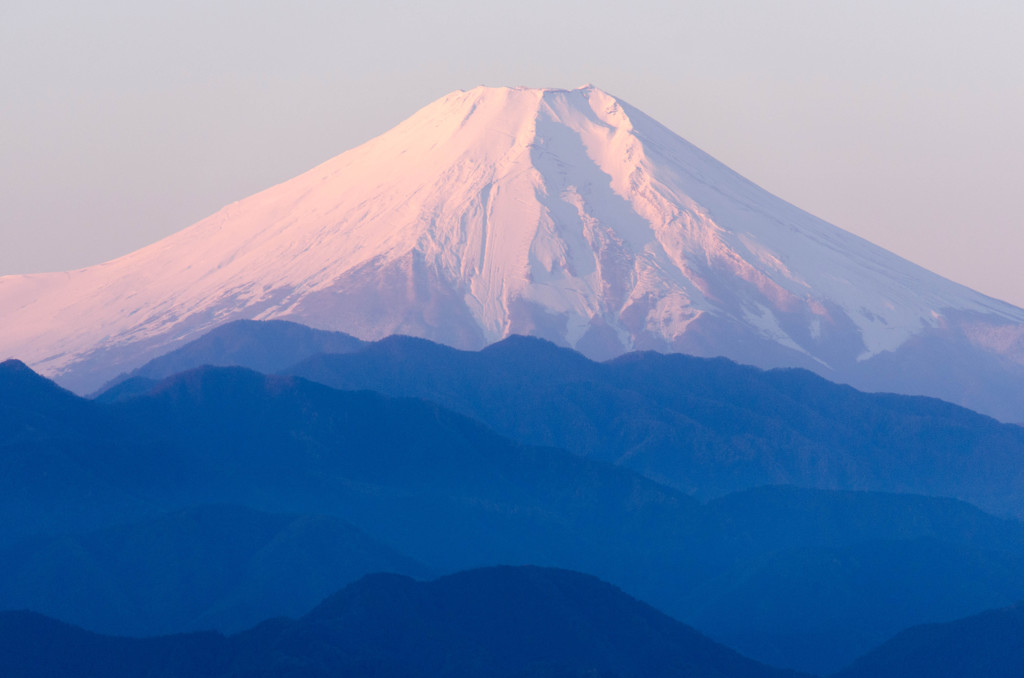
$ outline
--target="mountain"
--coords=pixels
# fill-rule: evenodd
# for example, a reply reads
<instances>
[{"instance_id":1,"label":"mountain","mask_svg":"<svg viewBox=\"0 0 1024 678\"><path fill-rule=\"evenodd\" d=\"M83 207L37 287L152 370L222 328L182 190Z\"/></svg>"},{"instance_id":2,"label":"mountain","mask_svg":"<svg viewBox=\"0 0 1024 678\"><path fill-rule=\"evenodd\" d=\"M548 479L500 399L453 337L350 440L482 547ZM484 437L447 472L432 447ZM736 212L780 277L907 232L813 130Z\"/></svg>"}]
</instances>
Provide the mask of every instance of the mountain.
<instances>
[{"instance_id":1,"label":"mountain","mask_svg":"<svg viewBox=\"0 0 1024 678\"><path fill-rule=\"evenodd\" d=\"M797 676L747 659L594 578L573 572L532 567L473 570L424 583L396 575L371 575L345 588L296 621L273 620L232 637L203 634L134 640L99 636L28 613L0 613L0 673L11 678L151 676L193 678L277 676L411 677L580 678L591 676L614 678L695 675L720 678Z\"/></svg>"},{"instance_id":2,"label":"mountain","mask_svg":"<svg viewBox=\"0 0 1024 678\"><path fill-rule=\"evenodd\" d=\"M413 545L434 564L464 563L468 552L480 562L520 561L552 552L585 557L594 545L621 531L623 538L647 521L663 530L682 519L697 502L625 470L578 458L560 450L523 446L498 436L476 422L420 400L388 398L368 392L342 392L297 378L269 377L242 369L205 367L164 380L149 394L121 403L106 404L77 399L95 413L90 419L54 421L49 429L32 436L0 434L0 459L6 471L0 478L0 507L13 519L0 521L0 544L36 534L80 532L153 517L172 510L213 503L239 504L263 511L338 515L392 545ZM441 535L435 525L447 526Z\"/></svg>"},{"instance_id":3,"label":"mountain","mask_svg":"<svg viewBox=\"0 0 1024 678\"><path fill-rule=\"evenodd\" d=\"M850 667L836 675L836 678L959 678L965 676L985 676L989 678L1016 678L1024 674L1024 602L1008 608L992 610L967 618L947 623L924 625L905 630L855 662Z\"/></svg>"},{"instance_id":4,"label":"mountain","mask_svg":"<svg viewBox=\"0 0 1024 678\"><path fill-rule=\"evenodd\" d=\"M99 635L36 613L22 610L0 612L0 673L11 678L149 678L183 676L207 678L225 674L228 668L223 659L224 639L216 633L203 633L146 639L129 639Z\"/></svg>"},{"instance_id":5,"label":"mountain","mask_svg":"<svg viewBox=\"0 0 1024 678\"><path fill-rule=\"evenodd\" d=\"M314 355L348 353L363 347L366 343L344 333L316 330L299 324L285 321L265 321L237 320L222 325L179 348L151 360L144 365L111 381L102 388L107 400L116 399L124 394L144 391L161 379L201 366L243 366L262 373L275 373ZM111 392L114 386L121 387L115 392Z\"/></svg>"},{"instance_id":6,"label":"mountain","mask_svg":"<svg viewBox=\"0 0 1024 678\"><path fill-rule=\"evenodd\" d=\"M442 97L386 133L291 180L229 206L183 231L114 261L72 272L0 277L0 355L16 356L78 392L86 392L224 322L242 318L283 318L372 340L396 333L416 335L462 348L479 348L514 333L537 335L603 359L636 349L724 356L760 366L801 366L858 386L939 396L1010 421L1024 420L1024 311L964 288L799 210L745 180L629 104L589 85L575 90L482 87Z\"/></svg>"},{"instance_id":7,"label":"mountain","mask_svg":"<svg viewBox=\"0 0 1024 678\"><path fill-rule=\"evenodd\" d=\"M369 573L385 571L423 577L431 570L402 556L343 521L329 516L273 515L240 507L219 505L190 508L139 523L113 526L79 535L70 534L31 539L0 552L0 609L30 609L98 632L134 636L204 630L240 631L274 615L300 616L330 593Z\"/></svg>"},{"instance_id":8,"label":"mountain","mask_svg":"<svg viewBox=\"0 0 1024 678\"><path fill-rule=\"evenodd\" d=\"M999 514L1024 515L1024 429L934 399L859 392L798 369L761 370L724 360L640 351L600 364L536 338L511 337L478 352L460 351L419 339L392 336L353 353L315 356L283 371L340 389L367 389L394 396L423 398L479 420L501 434L527 444L559 447L586 457L628 467L652 479L703 499L767 484L791 484L806 487L902 492L957 497Z\"/></svg>"},{"instance_id":9,"label":"mountain","mask_svg":"<svg viewBox=\"0 0 1024 678\"><path fill-rule=\"evenodd\" d=\"M579 458L559 450L523 446L499 437L478 423L423 401L387 398L367 392L347 393L294 378L268 377L241 369L206 367L165 380L150 393L123 403L106 404L76 399L95 413L89 420L54 420L48 428L26 436L18 425L0 433L0 548L16 548L26 540L88 534L128 523L150 524L160 515L206 504L233 504L263 512L331 516L344 520L379 542L440 572L491 564L553 564L593 572L622 583L639 596L665 586L669 572L647 572L647 562L687 562L681 542L697 502L626 470ZM0 568L11 581L24 574L18 561L0 560ZM620 554L623 545L640 538L647 544L633 553ZM118 562L116 555L83 559L91 564ZM30 410L14 421L37 419Z\"/></svg>"},{"instance_id":10,"label":"mountain","mask_svg":"<svg viewBox=\"0 0 1024 678\"><path fill-rule=\"evenodd\" d=\"M19 360L11 359L0 362L0 428L9 437L21 427L27 433L43 432L48 424L55 420L81 420L88 417L95 408L85 401L38 374Z\"/></svg>"},{"instance_id":11,"label":"mountain","mask_svg":"<svg viewBox=\"0 0 1024 678\"><path fill-rule=\"evenodd\" d=\"M268 377L238 368L205 367L165 379L147 392L113 404L83 400L16 365L12 382L78 403L85 415L51 419L31 431L17 422L44 420L49 404L20 397L14 384L0 388L9 403L31 405L13 411L0 440L0 605L24 606L109 631L134 622L148 630L234 629L257 614L284 614L325 591L330 563L381 563L386 553L400 553L439 573L496 564L556 566L591 573L760 661L815 672L835 671L909 624L945 621L1024 599L1024 523L991 516L958 500L905 495L763 487L701 503L618 465L503 439L481 424L422 400L388 398L369 392L342 392L295 377ZM501 360L510 373L532 364L554 376L598 364L537 339L515 339L489 350L497 355L520 344L535 345L543 351L509 350ZM444 346L408 339L383 346L420 345L443 363L454 351ZM279 514L323 517L293 526ZM208 504L233 504L244 508L211 511ZM729 366L726 361L666 357ZM552 422L572 418L556 410ZM656 431L659 423L636 418Z\"/></svg>"},{"instance_id":12,"label":"mountain","mask_svg":"<svg viewBox=\"0 0 1024 678\"><path fill-rule=\"evenodd\" d=\"M707 504L703 525L716 533L694 541L718 567L714 575L689 589L671 610L712 638L762 662L796 668L822 675L834 672L904 628L925 621L947 621L1019 600L1024 580L1023 524L1015 521L1000 521L960 502L916 496L803 490L794 488L761 488L721 498Z\"/></svg>"}]
</instances>

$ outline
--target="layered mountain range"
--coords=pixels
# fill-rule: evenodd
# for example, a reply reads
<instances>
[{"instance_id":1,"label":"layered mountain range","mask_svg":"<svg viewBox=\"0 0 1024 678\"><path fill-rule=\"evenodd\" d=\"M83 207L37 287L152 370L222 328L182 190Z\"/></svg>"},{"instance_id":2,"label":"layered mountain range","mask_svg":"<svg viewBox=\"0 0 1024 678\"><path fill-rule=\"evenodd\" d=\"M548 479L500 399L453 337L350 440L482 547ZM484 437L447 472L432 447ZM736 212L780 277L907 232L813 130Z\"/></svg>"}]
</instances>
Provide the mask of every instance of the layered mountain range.
<instances>
[{"instance_id":1,"label":"layered mountain range","mask_svg":"<svg viewBox=\"0 0 1024 678\"><path fill-rule=\"evenodd\" d=\"M764 367L801 366L862 388L938 396L1013 422L1024 418L1024 311L957 285L812 216L755 186L624 101L591 86L574 90L490 88L454 92L429 105L390 131L303 174L230 206L177 234L114 261L71 272L0 277L0 354L19 358L73 390L89 393L109 379L230 320L285 318L371 340L400 332L463 348L476 349L516 333L540 336L600 360L639 349L724 357Z\"/></svg>"},{"instance_id":2,"label":"layered mountain range","mask_svg":"<svg viewBox=\"0 0 1024 678\"><path fill-rule=\"evenodd\" d=\"M226 324L153 362L91 400L73 395L14 360L0 366L0 609L30 609L97 632L136 635L204 630L238 632L272 615L300 615L320 599L367 573L384 570L420 577L497 564L555 566L596 575L758 662L817 673L833 672L912 624L945 622L1024 599L1024 528L1020 498L1024 484L1024 430L935 399L858 392L798 369L764 371L723 360L637 352L601 364L537 338L514 337L473 353L406 336L370 343L277 320ZM210 363L260 366L274 375Z\"/></svg>"}]
</instances>

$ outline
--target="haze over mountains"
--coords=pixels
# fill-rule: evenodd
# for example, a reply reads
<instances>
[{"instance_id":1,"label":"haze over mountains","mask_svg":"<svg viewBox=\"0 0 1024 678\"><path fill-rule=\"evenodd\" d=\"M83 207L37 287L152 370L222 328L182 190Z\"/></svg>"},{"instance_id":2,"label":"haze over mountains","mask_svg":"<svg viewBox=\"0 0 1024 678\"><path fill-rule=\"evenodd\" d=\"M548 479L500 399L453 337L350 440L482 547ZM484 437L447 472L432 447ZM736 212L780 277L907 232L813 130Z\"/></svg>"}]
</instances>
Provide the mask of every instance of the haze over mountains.
<instances>
[{"instance_id":1,"label":"haze over mountains","mask_svg":"<svg viewBox=\"0 0 1024 678\"><path fill-rule=\"evenodd\" d=\"M601 359L639 348L723 356L766 367L793 364L864 388L940 396L1010 421L1024 420L1024 311L956 285L795 208L751 184L620 99L590 86L575 90L480 88L443 97L383 135L279 186L247 198L158 243L111 262L78 271L0 278L0 353L19 358L82 393L227 320L285 318L374 340L400 331L463 348L479 348L511 334L533 334Z\"/></svg>"}]
</instances>

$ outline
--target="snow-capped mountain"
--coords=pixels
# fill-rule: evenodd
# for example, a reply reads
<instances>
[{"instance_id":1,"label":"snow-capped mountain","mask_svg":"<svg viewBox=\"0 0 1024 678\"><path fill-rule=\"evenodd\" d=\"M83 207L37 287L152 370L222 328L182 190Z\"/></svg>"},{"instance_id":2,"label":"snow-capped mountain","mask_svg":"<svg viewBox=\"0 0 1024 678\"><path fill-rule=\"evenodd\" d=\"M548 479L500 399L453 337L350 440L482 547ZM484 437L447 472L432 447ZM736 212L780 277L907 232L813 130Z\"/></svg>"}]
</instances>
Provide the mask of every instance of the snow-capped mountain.
<instances>
[{"instance_id":1,"label":"snow-capped mountain","mask_svg":"<svg viewBox=\"0 0 1024 678\"><path fill-rule=\"evenodd\" d=\"M514 333L539 335L601 359L639 348L723 356L763 366L798 365L863 387L937 395L1014 420L1024 420L1024 402L1008 403L1006 393L1024 392L1024 311L967 289L801 211L744 179L624 101L591 86L573 90L482 87L442 97L386 133L293 179L226 207L189 228L117 260L71 272L0 277L0 357L16 356L75 390L89 391L113 376L228 320L284 318L373 340L392 333L414 334L463 348L476 348Z\"/></svg>"}]
</instances>

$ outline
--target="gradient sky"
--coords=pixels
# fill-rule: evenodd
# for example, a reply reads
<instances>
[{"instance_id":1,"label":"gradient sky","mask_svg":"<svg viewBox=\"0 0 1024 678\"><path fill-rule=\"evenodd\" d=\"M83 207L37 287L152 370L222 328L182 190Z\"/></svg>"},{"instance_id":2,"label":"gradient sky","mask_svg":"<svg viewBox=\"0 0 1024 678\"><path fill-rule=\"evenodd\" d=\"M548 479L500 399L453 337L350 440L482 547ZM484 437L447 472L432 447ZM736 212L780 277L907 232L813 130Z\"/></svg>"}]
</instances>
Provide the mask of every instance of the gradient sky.
<instances>
[{"instance_id":1,"label":"gradient sky","mask_svg":"<svg viewBox=\"0 0 1024 678\"><path fill-rule=\"evenodd\" d=\"M1020 0L900 1L756 0L591 2L335 2L191 1L174 2L2 0L0 18L0 274L70 269L117 257L191 224L227 204L286 179L378 134L445 93L482 84L573 88L589 82L625 99L755 182L805 210L982 292L1024 306L1024 221L1019 203L1024 177L1024 8Z\"/></svg>"}]
</instances>

